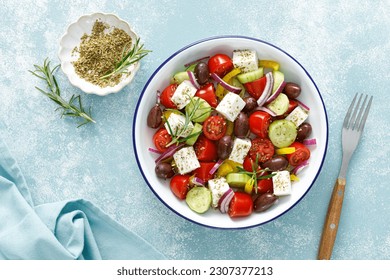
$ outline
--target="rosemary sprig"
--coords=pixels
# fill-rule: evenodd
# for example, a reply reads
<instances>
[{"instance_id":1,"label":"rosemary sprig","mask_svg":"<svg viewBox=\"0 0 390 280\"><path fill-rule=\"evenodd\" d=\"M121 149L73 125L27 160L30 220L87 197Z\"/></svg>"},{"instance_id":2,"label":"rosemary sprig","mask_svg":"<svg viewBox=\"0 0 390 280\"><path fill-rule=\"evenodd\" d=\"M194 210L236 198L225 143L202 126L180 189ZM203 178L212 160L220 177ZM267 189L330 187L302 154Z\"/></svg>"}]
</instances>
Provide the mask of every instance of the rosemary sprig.
<instances>
[{"instance_id":1,"label":"rosemary sprig","mask_svg":"<svg viewBox=\"0 0 390 280\"><path fill-rule=\"evenodd\" d=\"M167 144L167 147L171 146L172 144L184 142L193 137L195 137L201 133L201 131L193 133L185 137L182 137L183 133L185 133L188 129L188 127L191 122L194 118L197 110L202 110L206 111L199 115L200 116L196 116L196 119L201 118L208 113L213 109L209 108L200 109L200 105L202 101L200 98L194 100L194 98L190 98L190 102L194 105L193 106L192 110L188 111L186 111L185 116L185 120L183 126L175 131L174 132L172 128L165 116L163 116L165 122L166 122L168 129L169 133L172 137L172 138L171 142Z\"/></svg>"},{"instance_id":2,"label":"rosemary sprig","mask_svg":"<svg viewBox=\"0 0 390 280\"><path fill-rule=\"evenodd\" d=\"M122 53L121 58L118 62L114 63L114 69L110 72L101 77L100 79L105 79L118 74L126 74L129 67L133 64L139 61L148 54L152 50L145 50L143 44L140 45L139 41L139 37L133 47L129 49L125 46L123 49Z\"/></svg>"},{"instance_id":3,"label":"rosemary sprig","mask_svg":"<svg viewBox=\"0 0 390 280\"><path fill-rule=\"evenodd\" d=\"M249 175L253 184L253 186L257 186L258 179L259 180L271 178L276 175L271 173L272 174L257 176L269 170L268 168L262 169L258 169L259 166L258 161L258 156L256 156L256 158L255 162L252 162L252 171L248 171L243 168L239 166L237 166L239 172L238 173ZM257 193L257 187L255 187L255 193Z\"/></svg>"},{"instance_id":4,"label":"rosemary sprig","mask_svg":"<svg viewBox=\"0 0 390 280\"><path fill-rule=\"evenodd\" d=\"M58 85L57 81L53 73L58 69L60 65L56 65L52 70L50 66L50 62L47 57L44 61L43 66L34 65L35 69L34 71L30 70L28 71L35 76L45 81L48 89L48 92L38 87L34 87L48 97L57 104L60 106L55 110L62 110L61 117L65 116L72 117L79 117L85 120L78 125L79 127L90 122L96 123L91 116L91 108L86 112L82 105L82 101L80 95L72 95L68 102L62 98L60 89Z\"/></svg>"}]
</instances>

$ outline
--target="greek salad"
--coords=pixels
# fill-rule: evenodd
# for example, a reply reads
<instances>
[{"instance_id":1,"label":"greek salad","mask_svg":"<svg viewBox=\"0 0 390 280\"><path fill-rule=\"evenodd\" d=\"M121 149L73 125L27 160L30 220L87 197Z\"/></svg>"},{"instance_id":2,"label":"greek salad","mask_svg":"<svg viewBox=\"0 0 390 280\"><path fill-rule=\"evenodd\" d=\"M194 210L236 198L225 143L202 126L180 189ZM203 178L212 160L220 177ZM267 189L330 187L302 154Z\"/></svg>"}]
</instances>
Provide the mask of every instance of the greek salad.
<instances>
[{"instance_id":1,"label":"greek salad","mask_svg":"<svg viewBox=\"0 0 390 280\"><path fill-rule=\"evenodd\" d=\"M312 128L308 120L310 109L298 99L302 93L300 85L286 80L278 61L260 59L256 50L242 49L229 54L219 53L211 56L199 58L183 66L183 70L172 74L171 83L156 94L156 104L150 109L147 120L148 127L156 130L153 137L154 147L150 147L149 151L156 154L155 172L158 177L169 181L170 190L178 199L183 200L194 211L200 214L216 209L232 218L249 216L254 212L260 213L274 206L279 199L292 193L295 182L299 181L299 172L308 165L311 150L316 144L316 139L311 137Z\"/></svg>"}]
</instances>

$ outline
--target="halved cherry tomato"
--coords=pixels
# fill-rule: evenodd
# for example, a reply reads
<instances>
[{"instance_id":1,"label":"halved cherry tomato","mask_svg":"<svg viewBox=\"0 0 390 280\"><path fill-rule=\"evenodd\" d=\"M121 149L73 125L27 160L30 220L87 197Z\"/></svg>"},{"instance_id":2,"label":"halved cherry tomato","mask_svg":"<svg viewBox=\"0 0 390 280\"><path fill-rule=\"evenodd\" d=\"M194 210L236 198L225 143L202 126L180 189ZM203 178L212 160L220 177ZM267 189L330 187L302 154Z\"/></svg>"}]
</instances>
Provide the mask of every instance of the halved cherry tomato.
<instances>
[{"instance_id":1,"label":"halved cherry tomato","mask_svg":"<svg viewBox=\"0 0 390 280\"><path fill-rule=\"evenodd\" d=\"M216 162L200 162L200 167L195 170L194 172L195 176L203 180L203 181L207 181L213 178L214 175L211 175L210 172L213 167L214 167L215 163Z\"/></svg>"},{"instance_id":2,"label":"halved cherry tomato","mask_svg":"<svg viewBox=\"0 0 390 280\"><path fill-rule=\"evenodd\" d=\"M271 159L274 154L275 150L273 145L271 141L269 139L263 138L256 138L251 141L252 144L248 154L253 159L251 160L256 160L257 157L259 163L263 163L268 160Z\"/></svg>"},{"instance_id":3,"label":"halved cherry tomato","mask_svg":"<svg viewBox=\"0 0 390 280\"><path fill-rule=\"evenodd\" d=\"M199 97L203 99L208 102L210 106L215 108L218 104L217 103L217 99L216 97L214 85L211 83L210 83L203 86L196 92L195 96Z\"/></svg>"},{"instance_id":4,"label":"halved cherry tomato","mask_svg":"<svg viewBox=\"0 0 390 280\"><path fill-rule=\"evenodd\" d=\"M234 66L233 65L232 59L228 56L224 54L216 54L209 59L208 64L209 69L210 73L216 73L219 77L223 77L225 74L232 70Z\"/></svg>"},{"instance_id":5,"label":"halved cherry tomato","mask_svg":"<svg viewBox=\"0 0 390 280\"><path fill-rule=\"evenodd\" d=\"M203 125L203 132L206 137L211 140L218 140L222 138L225 134L227 129L227 125L226 121L223 117L218 115L213 115L215 116L211 116L206 119Z\"/></svg>"},{"instance_id":6,"label":"halved cherry tomato","mask_svg":"<svg viewBox=\"0 0 390 280\"><path fill-rule=\"evenodd\" d=\"M253 172L253 167L257 168L256 167L256 163L255 160L254 160L248 155L247 155L244 160L243 164L243 168L247 171L249 172ZM258 163L257 170L260 170L261 168L261 167Z\"/></svg>"},{"instance_id":7,"label":"halved cherry tomato","mask_svg":"<svg viewBox=\"0 0 390 280\"><path fill-rule=\"evenodd\" d=\"M177 174L173 176L170 182L170 187L171 191L175 194L175 196L182 200L183 200L187 197L186 196L189 189L190 177L189 175L185 175Z\"/></svg>"},{"instance_id":8,"label":"halved cherry tomato","mask_svg":"<svg viewBox=\"0 0 390 280\"><path fill-rule=\"evenodd\" d=\"M177 107L173 101L171 99L178 85L176 84L171 84L165 88L162 92L160 96L160 103L167 108L173 109L177 108Z\"/></svg>"},{"instance_id":9,"label":"halved cherry tomato","mask_svg":"<svg viewBox=\"0 0 390 280\"><path fill-rule=\"evenodd\" d=\"M217 150L217 146L215 142L207 138L206 138L202 133L197 140L194 145L194 149L197 157L199 161L213 161L217 159L218 157Z\"/></svg>"},{"instance_id":10,"label":"halved cherry tomato","mask_svg":"<svg viewBox=\"0 0 390 280\"><path fill-rule=\"evenodd\" d=\"M295 142L291 144L290 147L295 147L295 152L287 155L287 158L290 164L290 165L295 166L302 164L302 163L310 158L310 150L303 144L299 142Z\"/></svg>"},{"instance_id":11,"label":"halved cherry tomato","mask_svg":"<svg viewBox=\"0 0 390 280\"><path fill-rule=\"evenodd\" d=\"M264 179L258 180L257 185L257 190L258 194L261 194L269 192L269 193L273 193L273 183L272 178L266 178L268 179Z\"/></svg>"},{"instance_id":12,"label":"halved cherry tomato","mask_svg":"<svg viewBox=\"0 0 390 280\"><path fill-rule=\"evenodd\" d=\"M259 99L263 92L265 88L267 80L267 78L268 77L264 76L260 78L251 82L245 83L244 86L246 90L248 93L249 94L257 100L258 99Z\"/></svg>"},{"instance_id":13,"label":"halved cherry tomato","mask_svg":"<svg viewBox=\"0 0 390 280\"><path fill-rule=\"evenodd\" d=\"M238 217L243 217L247 216L251 214L253 210L253 205L252 196L246 193L242 192L235 192L235 193L230 203L228 212L229 216L233 218Z\"/></svg>"},{"instance_id":14,"label":"halved cherry tomato","mask_svg":"<svg viewBox=\"0 0 390 280\"><path fill-rule=\"evenodd\" d=\"M249 128L251 132L255 134L261 138L267 138L268 136L268 129L272 119L271 115L266 112L260 111L256 111L250 115L249 120Z\"/></svg>"},{"instance_id":15,"label":"halved cherry tomato","mask_svg":"<svg viewBox=\"0 0 390 280\"><path fill-rule=\"evenodd\" d=\"M153 139L154 144L158 151L159 150L161 152L165 152L167 149L166 145L173 140L172 139L172 138L165 127L162 127L154 134Z\"/></svg>"}]
</instances>

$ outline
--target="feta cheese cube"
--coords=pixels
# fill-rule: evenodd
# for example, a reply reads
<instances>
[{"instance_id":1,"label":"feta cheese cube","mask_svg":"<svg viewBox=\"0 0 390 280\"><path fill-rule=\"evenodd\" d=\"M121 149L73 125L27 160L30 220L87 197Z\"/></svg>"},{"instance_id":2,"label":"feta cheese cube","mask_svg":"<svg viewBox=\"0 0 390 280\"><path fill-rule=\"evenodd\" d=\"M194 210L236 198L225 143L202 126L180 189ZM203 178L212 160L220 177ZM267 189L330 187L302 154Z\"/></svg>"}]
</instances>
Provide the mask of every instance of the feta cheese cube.
<instances>
[{"instance_id":1,"label":"feta cheese cube","mask_svg":"<svg viewBox=\"0 0 390 280\"><path fill-rule=\"evenodd\" d=\"M195 94L197 90L192 84L189 80L184 80L183 82L179 84L171 98L172 102L176 105L179 110L183 109L190 101L191 99Z\"/></svg>"},{"instance_id":2,"label":"feta cheese cube","mask_svg":"<svg viewBox=\"0 0 390 280\"><path fill-rule=\"evenodd\" d=\"M285 170L282 171L274 172L275 175L272 177L274 194L277 196L291 195L291 184L290 175L289 171Z\"/></svg>"},{"instance_id":3,"label":"feta cheese cube","mask_svg":"<svg viewBox=\"0 0 390 280\"><path fill-rule=\"evenodd\" d=\"M235 68L240 68L241 72L244 73L254 71L258 69L258 59L257 52L253 50L234 50L232 60Z\"/></svg>"},{"instance_id":4,"label":"feta cheese cube","mask_svg":"<svg viewBox=\"0 0 390 280\"><path fill-rule=\"evenodd\" d=\"M174 153L173 157L176 165L180 174L185 174L190 172L200 167L200 164L198 160L194 149L193 146L188 146L190 147L185 147Z\"/></svg>"},{"instance_id":5,"label":"feta cheese cube","mask_svg":"<svg viewBox=\"0 0 390 280\"><path fill-rule=\"evenodd\" d=\"M248 139L235 138L234 142L233 143L233 147L229 157L229 160L231 160L238 163L243 164L245 158L249 151L251 147L251 141L252 140Z\"/></svg>"},{"instance_id":6,"label":"feta cheese cube","mask_svg":"<svg viewBox=\"0 0 390 280\"><path fill-rule=\"evenodd\" d=\"M186 129L184 131L185 120L185 116L179 114L173 113L171 113L166 122L164 125L167 130L169 134L173 133L173 137L174 136L186 137L190 135L194 127L193 123L189 122Z\"/></svg>"},{"instance_id":7,"label":"feta cheese cube","mask_svg":"<svg viewBox=\"0 0 390 280\"><path fill-rule=\"evenodd\" d=\"M218 206L219 199L223 196L222 195L230 189L229 185L224 177L219 178L213 179L208 181L208 186L211 192L212 198L212 206L215 208L219 207Z\"/></svg>"},{"instance_id":8,"label":"feta cheese cube","mask_svg":"<svg viewBox=\"0 0 390 280\"><path fill-rule=\"evenodd\" d=\"M308 112L300 107L301 106L297 106L285 119L293 122L297 127L301 125L308 117Z\"/></svg>"},{"instance_id":9,"label":"feta cheese cube","mask_svg":"<svg viewBox=\"0 0 390 280\"><path fill-rule=\"evenodd\" d=\"M232 122L236 119L238 115L245 106L245 101L237 94L230 92L228 92L221 101L216 108L216 110L228 120Z\"/></svg>"}]
</instances>

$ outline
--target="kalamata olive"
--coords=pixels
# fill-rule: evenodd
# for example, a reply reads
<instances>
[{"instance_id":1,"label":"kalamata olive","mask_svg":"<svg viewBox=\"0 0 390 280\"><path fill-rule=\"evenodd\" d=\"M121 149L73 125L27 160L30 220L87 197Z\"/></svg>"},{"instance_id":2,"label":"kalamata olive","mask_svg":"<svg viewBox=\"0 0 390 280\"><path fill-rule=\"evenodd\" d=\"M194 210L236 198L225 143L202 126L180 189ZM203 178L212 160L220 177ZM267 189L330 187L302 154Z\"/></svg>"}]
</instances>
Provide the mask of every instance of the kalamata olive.
<instances>
[{"instance_id":1,"label":"kalamata olive","mask_svg":"<svg viewBox=\"0 0 390 280\"><path fill-rule=\"evenodd\" d=\"M157 103L156 105L152 107L148 115L147 119L147 123L148 127L154 128L158 128L161 124L162 122L162 111L159 105Z\"/></svg>"},{"instance_id":2,"label":"kalamata olive","mask_svg":"<svg viewBox=\"0 0 390 280\"><path fill-rule=\"evenodd\" d=\"M209 72L208 65L204 62L200 62L195 66L194 73L197 79L198 83L202 85L207 83L209 79Z\"/></svg>"},{"instance_id":3,"label":"kalamata olive","mask_svg":"<svg viewBox=\"0 0 390 280\"><path fill-rule=\"evenodd\" d=\"M268 168L272 171L278 171L286 169L286 168L288 165L288 160L284 157L280 155L276 155L267 161L262 164L262 165L264 168Z\"/></svg>"},{"instance_id":4,"label":"kalamata olive","mask_svg":"<svg viewBox=\"0 0 390 280\"><path fill-rule=\"evenodd\" d=\"M164 162L160 162L156 164L155 168L155 172L158 177L161 178L165 179L170 178L174 175L174 172L170 163Z\"/></svg>"},{"instance_id":5,"label":"kalamata olive","mask_svg":"<svg viewBox=\"0 0 390 280\"><path fill-rule=\"evenodd\" d=\"M245 103L245 107L243 109L244 112L250 112L256 108L257 106L257 102L255 98L251 97L248 97L244 98Z\"/></svg>"},{"instance_id":6,"label":"kalamata olive","mask_svg":"<svg viewBox=\"0 0 390 280\"><path fill-rule=\"evenodd\" d=\"M302 123L299 127L297 133L297 135L296 140L300 142L301 142L305 139L310 135L312 130L312 126L308 123Z\"/></svg>"},{"instance_id":7,"label":"kalamata olive","mask_svg":"<svg viewBox=\"0 0 390 280\"><path fill-rule=\"evenodd\" d=\"M254 211L257 212L262 212L270 208L278 199L278 197L271 193L264 193L256 198L254 201Z\"/></svg>"},{"instance_id":8,"label":"kalamata olive","mask_svg":"<svg viewBox=\"0 0 390 280\"><path fill-rule=\"evenodd\" d=\"M234 122L234 134L236 137L243 138L247 136L249 129L249 119L246 113L242 112L241 111Z\"/></svg>"},{"instance_id":9,"label":"kalamata olive","mask_svg":"<svg viewBox=\"0 0 390 280\"><path fill-rule=\"evenodd\" d=\"M233 144L233 143L232 139L230 135L225 135L218 141L217 146L217 152L218 156L220 159L224 159L228 158L232 150Z\"/></svg>"},{"instance_id":10,"label":"kalamata olive","mask_svg":"<svg viewBox=\"0 0 390 280\"><path fill-rule=\"evenodd\" d=\"M298 84L291 82L287 82L285 86L283 92L289 97L287 98L293 99L297 98L300 94L301 92L301 88Z\"/></svg>"}]
</instances>

